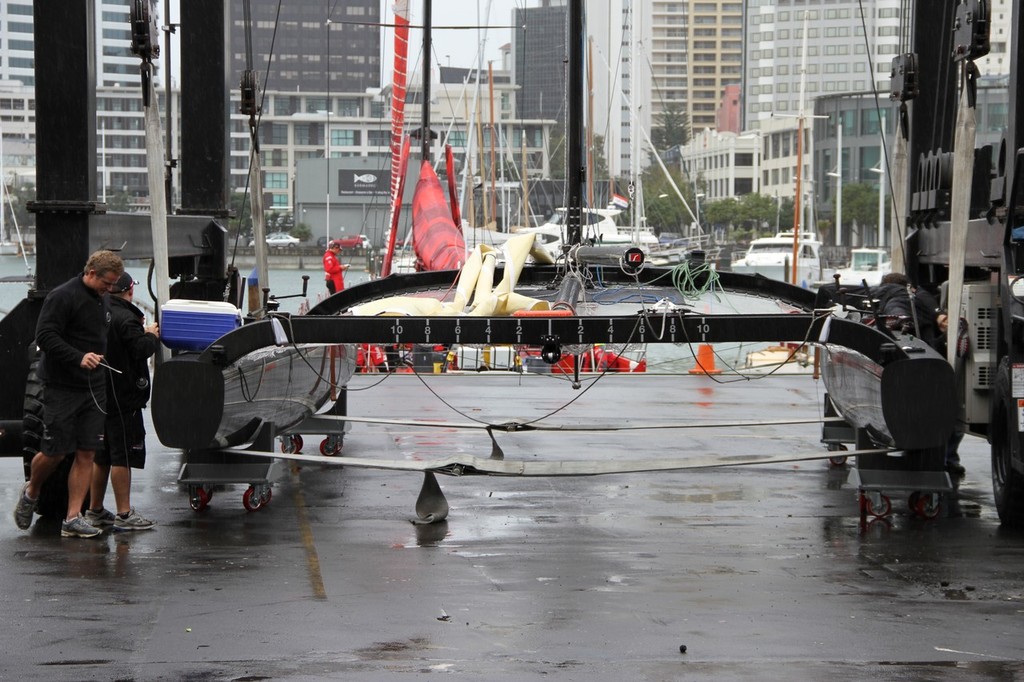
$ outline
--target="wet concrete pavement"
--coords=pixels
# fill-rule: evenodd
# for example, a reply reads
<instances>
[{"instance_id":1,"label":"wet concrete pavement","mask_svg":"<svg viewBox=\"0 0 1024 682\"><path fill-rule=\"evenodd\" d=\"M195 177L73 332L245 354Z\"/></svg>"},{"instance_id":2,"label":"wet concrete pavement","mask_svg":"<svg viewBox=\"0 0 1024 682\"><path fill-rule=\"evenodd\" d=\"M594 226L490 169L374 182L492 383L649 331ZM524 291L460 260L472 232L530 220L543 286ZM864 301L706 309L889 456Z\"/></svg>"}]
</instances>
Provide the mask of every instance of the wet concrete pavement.
<instances>
[{"instance_id":1,"label":"wet concrete pavement","mask_svg":"<svg viewBox=\"0 0 1024 682\"><path fill-rule=\"evenodd\" d=\"M207 511L194 513L176 480L182 457L150 439L149 466L135 478L133 502L160 525L153 531L104 535L101 539L61 539L55 523L39 519L28 532L18 531L10 518L21 476L20 460L0 460L6 520L0 524L0 571L4 649L0 679L248 680L397 679L426 672L457 674L463 679L680 680L1024 679L1024 535L1001 530L992 503L987 444L968 437L961 451L968 474L958 496L944 501L941 519L914 519L899 499L893 517L861 527L849 468L831 469L822 461L675 472L572 478L438 477L452 508L448 521L428 527L409 524L422 475L331 467L282 465L270 506L252 514L241 507L242 484L216 491ZM666 377L642 384L619 378L603 382L552 418L560 423L654 422L810 418L819 415L822 385L805 376L724 386L706 377ZM499 434L507 458L586 457L589 450L616 457L762 454L821 449L814 425L685 431ZM580 395L567 387L494 376L476 382L427 380L436 393L468 415L487 419L541 415ZM480 432L355 424L343 451L350 456L424 457L460 451L487 457L491 442ZM462 420L411 376L351 394L353 415ZM317 438L306 437L305 452L315 452Z\"/></svg>"}]
</instances>

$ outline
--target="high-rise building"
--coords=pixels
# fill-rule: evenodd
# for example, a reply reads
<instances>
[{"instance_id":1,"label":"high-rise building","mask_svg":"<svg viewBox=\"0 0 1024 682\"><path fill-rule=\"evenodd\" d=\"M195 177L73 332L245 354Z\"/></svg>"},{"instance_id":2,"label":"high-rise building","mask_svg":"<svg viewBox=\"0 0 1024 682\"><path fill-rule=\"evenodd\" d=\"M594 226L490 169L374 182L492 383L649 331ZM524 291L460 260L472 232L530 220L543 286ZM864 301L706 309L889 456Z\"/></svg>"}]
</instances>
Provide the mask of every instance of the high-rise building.
<instances>
[{"instance_id":1,"label":"high-rise building","mask_svg":"<svg viewBox=\"0 0 1024 682\"><path fill-rule=\"evenodd\" d=\"M34 47L33 24L33 0L10 0L0 4L0 48L2 55L0 62L0 80L20 81L23 85L34 86Z\"/></svg>"},{"instance_id":2,"label":"high-rise building","mask_svg":"<svg viewBox=\"0 0 1024 682\"><path fill-rule=\"evenodd\" d=\"M140 82L140 58L131 52L131 33L130 12L131 0L101 0L96 3L97 86L137 86ZM159 70L161 62L154 62L154 67ZM160 35L161 47L163 42Z\"/></svg>"},{"instance_id":3,"label":"high-rise building","mask_svg":"<svg viewBox=\"0 0 1024 682\"><path fill-rule=\"evenodd\" d=\"M838 93L871 91L873 87L884 96L888 94L892 57L909 48L903 0L815 0L747 0L745 57L744 108L745 128L760 128L762 122L772 117L797 116L801 109L801 73L805 62L805 113L812 111L814 98ZM995 0L990 11L992 54L976 63L983 76L1006 74L1010 4L1009 0ZM928 11L926 4L918 3L914 11ZM803 55L805 26L807 53Z\"/></svg>"},{"instance_id":4,"label":"high-rise building","mask_svg":"<svg viewBox=\"0 0 1024 682\"><path fill-rule=\"evenodd\" d=\"M347 0L343 3L322 3L306 2L280 3L275 0L252 0L250 30L253 69L257 71L261 87L280 92L363 93L369 88L380 88L381 30L379 26L381 3L377 0ZM241 2L229 4L231 65L232 73L241 73L247 66L246 25ZM267 77L267 57L272 54L271 68Z\"/></svg>"},{"instance_id":5,"label":"high-rise building","mask_svg":"<svg viewBox=\"0 0 1024 682\"><path fill-rule=\"evenodd\" d=\"M514 80L520 91L517 101L517 116L534 119L554 119L560 122L565 122L566 94L567 90L566 57L568 12L564 0L554 2L546 1L540 7L520 8L513 11L513 25L523 28L513 30L513 46Z\"/></svg>"},{"instance_id":6,"label":"high-rise building","mask_svg":"<svg viewBox=\"0 0 1024 682\"><path fill-rule=\"evenodd\" d=\"M654 129L684 127L691 136L707 128L714 129L726 86L739 84L742 79L742 27L743 3L738 0L687 0L683 2L663 0L608 0L607 4L588 3L588 29L595 42L595 119L600 129L607 130L609 166L612 170L625 173L630 168L634 139L631 128L635 124L641 145L640 165L646 165L648 157L644 131L655 140ZM680 139L672 139L668 144L678 143Z\"/></svg>"},{"instance_id":7,"label":"high-rise building","mask_svg":"<svg viewBox=\"0 0 1024 682\"><path fill-rule=\"evenodd\" d=\"M130 0L101 0L96 3L97 86L137 84L139 80L139 59L131 54ZM34 64L33 0L9 0L0 4L0 80L20 81L25 86L35 86Z\"/></svg>"}]
</instances>

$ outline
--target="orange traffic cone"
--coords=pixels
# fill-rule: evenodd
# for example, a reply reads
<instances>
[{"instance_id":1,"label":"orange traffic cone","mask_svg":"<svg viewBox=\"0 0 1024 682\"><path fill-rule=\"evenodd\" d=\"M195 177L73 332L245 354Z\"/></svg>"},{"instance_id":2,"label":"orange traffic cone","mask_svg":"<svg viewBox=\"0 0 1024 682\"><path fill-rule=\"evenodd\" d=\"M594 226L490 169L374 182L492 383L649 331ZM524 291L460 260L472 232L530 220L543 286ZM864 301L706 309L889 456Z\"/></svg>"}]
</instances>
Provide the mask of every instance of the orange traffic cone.
<instances>
[{"instance_id":1,"label":"orange traffic cone","mask_svg":"<svg viewBox=\"0 0 1024 682\"><path fill-rule=\"evenodd\" d=\"M715 369L715 360L713 347L709 344L701 344L698 349L695 367L689 370L689 374L705 374L712 375L721 373L721 370Z\"/></svg>"}]
</instances>

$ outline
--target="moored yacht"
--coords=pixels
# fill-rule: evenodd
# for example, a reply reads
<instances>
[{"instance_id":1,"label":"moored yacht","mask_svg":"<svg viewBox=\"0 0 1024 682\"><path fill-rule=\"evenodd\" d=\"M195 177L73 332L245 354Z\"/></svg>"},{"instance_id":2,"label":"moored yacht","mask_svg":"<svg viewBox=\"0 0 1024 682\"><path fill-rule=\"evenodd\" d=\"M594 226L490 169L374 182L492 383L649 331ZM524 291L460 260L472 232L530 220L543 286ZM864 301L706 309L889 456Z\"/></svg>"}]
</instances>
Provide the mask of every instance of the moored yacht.
<instances>
[{"instance_id":1,"label":"moored yacht","mask_svg":"<svg viewBox=\"0 0 1024 682\"><path fill-rule=\"evenodd\" d=\"M807 288L821 280L823 270L822 265L821 242L813 233L803 232L796 241L794 231L778 232L774 237L766 237L753 240L743 257L733 262L731 268L733 272L750 275L758 274L771 279L790 283L792 279L792 264L795 241L797 254L797 275L795 284Z\"/></svg>"}]
</instances>

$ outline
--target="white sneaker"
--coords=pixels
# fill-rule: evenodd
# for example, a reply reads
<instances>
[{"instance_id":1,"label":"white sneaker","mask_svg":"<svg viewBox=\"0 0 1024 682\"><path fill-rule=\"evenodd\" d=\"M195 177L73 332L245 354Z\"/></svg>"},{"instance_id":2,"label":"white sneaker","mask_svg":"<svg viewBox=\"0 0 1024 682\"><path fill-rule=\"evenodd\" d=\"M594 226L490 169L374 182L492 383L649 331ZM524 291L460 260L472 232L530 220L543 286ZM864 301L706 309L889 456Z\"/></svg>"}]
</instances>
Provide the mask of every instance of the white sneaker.
<instances>
[{"instance_id":1,"label":"white sneaker","mask_svg":"<svg viewBox=\"0 0 1024 682\"><path fill-rule=\"evenodd\" d=\"M145 518L138 514L133 506L125 519L119 514L115 515L113 523L114 531L144 530L153 528L157 522Z\"/></svg>"}]
</instances>

